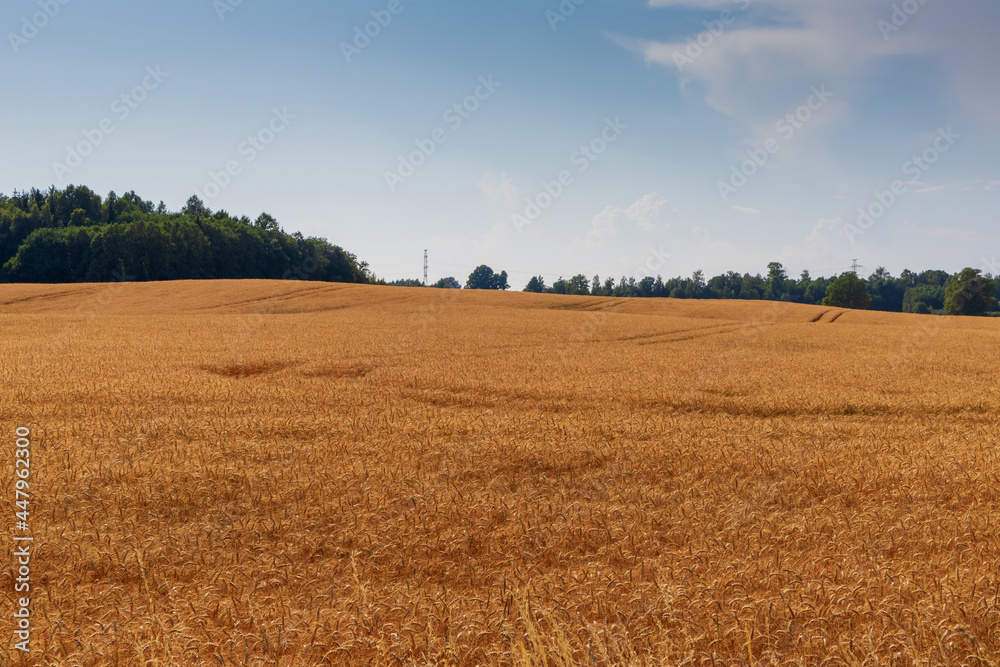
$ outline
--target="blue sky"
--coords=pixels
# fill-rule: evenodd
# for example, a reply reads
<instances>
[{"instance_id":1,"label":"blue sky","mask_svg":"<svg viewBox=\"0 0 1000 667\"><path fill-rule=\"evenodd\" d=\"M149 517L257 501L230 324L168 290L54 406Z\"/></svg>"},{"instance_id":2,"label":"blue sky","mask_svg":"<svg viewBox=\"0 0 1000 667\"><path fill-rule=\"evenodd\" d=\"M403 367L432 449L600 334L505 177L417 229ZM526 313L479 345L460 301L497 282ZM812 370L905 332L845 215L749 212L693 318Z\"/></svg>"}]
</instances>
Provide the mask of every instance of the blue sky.
<instances>
[{"instance_id":1,"label":"blue sky","mask_svg":"<svg viewBox=\"0 0 1000 667\"><path fill-rule=\"evenodd\" d=\"M430 251L431 280L452 274L462 279L480 262L508 271L517 289L533 274L626 276L765 271L768 261L782 261L792 274L845 272L855 257L868 270L988 268L1000 257L1000 76L999 4L992 0L700 0L631 0L447 2L424 0L277 3L260 0L176 0L168 4L136 0L7 0L0 11L8 102L4 106L0 191L83 183L102 194L132 190L176 210L197 191L212 209L253 216L267 210L288 230L322 236L354 252L384 278L420 277L424 248Z\"/></svg>"}]
</instances>

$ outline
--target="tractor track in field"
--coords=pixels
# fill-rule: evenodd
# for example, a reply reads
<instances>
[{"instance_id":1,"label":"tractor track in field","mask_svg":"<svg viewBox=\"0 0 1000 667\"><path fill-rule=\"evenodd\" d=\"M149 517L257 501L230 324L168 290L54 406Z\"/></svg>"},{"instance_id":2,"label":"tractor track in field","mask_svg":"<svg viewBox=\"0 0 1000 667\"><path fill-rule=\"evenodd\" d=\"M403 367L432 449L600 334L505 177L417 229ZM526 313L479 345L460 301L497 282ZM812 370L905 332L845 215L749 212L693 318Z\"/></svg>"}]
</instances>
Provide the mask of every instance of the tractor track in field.
<instances>
[{"instance_id":1,"label":"tractor track in field","mask_svg":"<svg viewBox=\"0 0 1000 667\"><path fill-rule=\"evenodd\" d=\"M666 334L662 334L658 337L651 337L638 343L638 345L651 345L680 342L717 335L722 335L735 332L743 328L740 324L731 324L729 325L721 325L710 327L672 332Z\"/></svg>"},{"instance_id":2,"label":"tractor track in field","mask_svg":"<svg viewBox=\"0 0 1000 667\"><path fill-rule=\"evenodd\" d=\"M270 301L282 301L303 296L314 294L320 291L324 291L329 289L328 285L299 289L293 289L286 292L277 293L266 296L209 306L203 306L198 310L214 310L260 304Z\"/></svg>"},{"instance_id":3,"label":"tractor track in field","mask_svg":"<svg viewBox=\"0 0 1000 667\"><path fill-rule=\"evenodd\" d=\"M0 305L9 306L17 304L22 304L34 302L54 300L64 297L83 294L89 294L94 292L96 288L90 287L72 289L55 292L24 297L0 302Z\"/></svg>"},{"instance_id":4,"label":"tractor track in field","mask_svg":"<svg viewBox=\"0 0 1000 667\"><path fill-rule=\"evenodd\" d=\"M715 325L707 327L699 327L691 329L680 329L672 331L638 335L614 339L614 342L622 342L647 341L663 337L679 335L698 332L715 330L720 328L734 326L730 324L728 325Z\"/></svg>"}]
</instances>

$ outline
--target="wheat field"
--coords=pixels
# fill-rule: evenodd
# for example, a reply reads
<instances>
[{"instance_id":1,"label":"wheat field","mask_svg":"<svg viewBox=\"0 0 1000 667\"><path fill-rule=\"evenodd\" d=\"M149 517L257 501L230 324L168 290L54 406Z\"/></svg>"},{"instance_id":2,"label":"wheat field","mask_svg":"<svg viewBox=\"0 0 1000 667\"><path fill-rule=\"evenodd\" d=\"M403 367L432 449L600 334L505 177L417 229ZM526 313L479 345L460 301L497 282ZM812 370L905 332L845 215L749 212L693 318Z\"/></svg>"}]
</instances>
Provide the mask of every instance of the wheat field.
<instances>
[{"instance_id":1,"label":"wheat field","mask_svg":"<svg viewBox=\"0 0 1000 667\"><path fill-rule=\"evenodd\" d=\"M690 665L997 666L1000 662L1000 321L873 313L774 303L614 299L264 281L0 287L0 429L5 443L2 535L9 554L3 565L0 663L51 665ZM19 426L32 431L31 654L15 650L14 440Z\"/></svg>"}]
</instances>

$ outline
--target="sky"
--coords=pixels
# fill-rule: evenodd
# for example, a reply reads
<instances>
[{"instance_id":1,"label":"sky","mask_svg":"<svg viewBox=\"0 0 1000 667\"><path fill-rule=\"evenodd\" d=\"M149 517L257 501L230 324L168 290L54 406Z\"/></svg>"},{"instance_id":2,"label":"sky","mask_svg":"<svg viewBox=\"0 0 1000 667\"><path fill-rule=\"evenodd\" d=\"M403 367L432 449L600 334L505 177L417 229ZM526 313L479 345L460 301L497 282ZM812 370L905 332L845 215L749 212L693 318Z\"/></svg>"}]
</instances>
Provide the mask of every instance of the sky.
<instances>
[{"instance_id":1,"label":"sky","mask_svg":"<svg viewBox=\"0 0 1000 667\"><path fill-rule=\"evenodd\" d=\"M493 0L475 2L407 0L267 2L263 0L6 0L0 8L7 101L0 109L0 192L78 184L103 194L130 191L176 211L195 193L212 209L253 218L266 210L288 231L323 237L359 256L381 279L422 278L424 250L428 250L431 282L448 275L464 279L477 264L507 271L514 290L539 273L550 284L560 276L690 276L694 271L766 273L768 262L781 261L791 275L845 273L856 260L863 271L978 268L998 275L1000 190L1000 39L1000 3L990 0Z\"/></svg>"}]
</instances>

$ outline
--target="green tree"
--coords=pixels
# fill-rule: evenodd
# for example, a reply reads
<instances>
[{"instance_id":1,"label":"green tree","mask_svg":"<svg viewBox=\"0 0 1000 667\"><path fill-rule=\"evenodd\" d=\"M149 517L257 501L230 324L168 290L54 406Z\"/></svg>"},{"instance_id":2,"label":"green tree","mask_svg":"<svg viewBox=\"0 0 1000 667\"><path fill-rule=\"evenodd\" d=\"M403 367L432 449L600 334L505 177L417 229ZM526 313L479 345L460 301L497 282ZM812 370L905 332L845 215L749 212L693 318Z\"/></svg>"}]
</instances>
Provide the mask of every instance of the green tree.
<instances>
[{"instance_id":1,"label":"green tree","mask_svg":"<svg viewBox=\"0 0 1000 667\"><path fill-rule=\"evenodd\" d=\"M269 232L276 232L281 230L276 219L267 213L266 212L260 214L253 224L260 229Z\"/></svg>"},{"instance_id":2,"label":"green tree","mask_svg":"<svg viewBox=\"0 0 1000 667\"><path fill-rule=\"evenodd\" d=\"M69 185L64 191L50 190L47 196L47 206L53 217L53 221L56 226L65 226L69 224L70 217L75 210L80 209L84 211L85 217L95 224L100 223L103 217L101 197L86 187Z\"/></svg>"},{"instance_id":3,"label":"green tree","mask_svg":"<svg viewBox=\"0 0 1000 667\"><path fill-rule=\"evenodd\" d=\"M595 274L592 279L590 290L590 294L597 296L606 296L604 295L599 275Z\"/></svg>"},{"instance_id":4,"label":"green tree","mask_svg":"<svg viewBox=\"0 0 1000 667\"><path fill-rule=\"evenodd\" d=\"M995 281L981 275L981 271L977 269L965 268L959 273L951 277L948 281L945 288L944 310L946 315L984 316L998 305L995 295L998 289Z\"/></svg>"},{"instance_id":5,"label":"green tree","mask_svg":"<svg viewBox=\"0 0 1000 667\"><path fill-rule=\"evenodd\" d=\"M509 289L508 278L506 271L496 274L488 265L479 265L469 276L466 285L466 289L487 290L505 290Z\"/></svg>"},{"instance_id":6,"label":"green tree","mask_svg":"<svg viewBox=\"0 0 1000 667\"><path fill-rule=\"evenodd\" d=\"M567 287L568 289L568 293L574 295L589 295L590 281L582 274L578 274L569 279Z\"/></svg>"},{"instance_id":7,"label":"green tree","mask_svg":"<svg viewBox=\"0 0 1000 667\"><path fill-rule=\"evenodd\" d=\"M142 280L277 278L366 283L374 280L368 265L352 254L319 238L281 232L267 215L257 227L244 215L238 220L223 210L213 214L198 197L190 198L183 214L172 214L130 191L119 197L112 191L105 202L86 187L70 186L61 191L53 187L45 192L35 189L8 197L0 196L0 280L26 282L100 282L118 280L123 274Z\"/></svg>"},{"instance_id":8,"label":"green tree","mask_svg":"<svg viewBox=\"0 0 1000 667\"><path fill-rule=\"evenodd\" d=\"M710 298L727 299L734 299L739 298L743 277L738 273L731 271L725 274L713 277L709 280L706 288L707 294Z\"/></svg>"},{"instance_id":9,"label":"green tree","mask_svg":"<svg viewBox=\"0 0 1000 667\"><path fill-rule=\"evenodd\" d=\"M456 278L452 277L447 277L439 280L431 286L435 288L446 289L461 289L461 284Z\"/></svg>"},{"instance_id":10,"label":"green tree","mask_svg":"<svg viewBox=\"0 0 1000 667\"><path fill-rule=\"evenodd\" d=\"M916 280L916 284L922 284L937 285L943 287L946 285L951 276L950 274L942 270L926 270L917 275Z\"/></svg>"},{"instance_id":11,"label":"green tree","mask_svg":"<svg viewBox=\"0 0 1000 667\"><path fill-rule=\"evenodd\" d=\"M705 279L703 270L700 269L695 271L690 279L685 286L684 291L685 298L691 298L700 299L705 295L707 284ZM657 280L662 284L659 278Z\"/></svg>"},{"instance_id":12,"label":"green tree","mask_svg":"<svg viewBox=\"0 0 1000 667\"><path fill-rule=\"evenodd\" d=\"M825 297L827 289L832 280L824 277L815 279L811 279L808 285L803 292L802 300L804 303L820 305Z\"/></svg>"},{"instance_id":13,"label":"green tree","mask_svg":"<svg viewBox=\"0 0 1000 667\"><path fill-rule=\"evenodd\" d=\"M941 311L944 307L945 288L935 285L916 285L906 289L903 300L901 310L907 313L930 314L934 311Z\"/></svg>"},{"instance_id":14,"label":"green tree","mask_svg":"<svg viewBox=\"0 0 1000 667\"><path fill-rule=\"evenodd\" d=\"M787 279L787 274L782 264L778 262L772 262L768 264L767 291L767 296L772 299L776 300L780 300L785 291L785 282Z\"/></svg>"},{"instance_id":15,"label":"green tree","mask_svg":"<svg viewBox=\"0 0 1000 667\"><path fill-rule=\"evenodd\" d=\"M3 266L4 279L13 282L38 283L58 283L72 281L72 271L69 265L69 253L66 229L50 228L42 228L31 233L20 247L16 255Z\"/></svg>"},{"instance_id":16,"label":"green tree","mask_svg":"<svg viewBox=\"0 0 1000 667\"><path fill-rule=\"evenodd\" d=\"M78 227L88 226L89 222L86 213L83 209L77 208L72 213L69 220L69 226Z\"/></svg>"},{"instance_id":17,"label":"green tree","mask_svg":"<svg viewBox=\"0 0 1000 667\"><path fill-rule=\"evenodd\" d=\"M739 291L739 299L752 300L762 299L764 296L766 285L764 281L759 274L755 276L748 274L744 274Z\"/></svg>"},{"instance_id":18,"label":"green tree","mask_svg":"<svg viewBox=\"0 0 1000 667\"><path fill-rule=\"evenodd\" d=\"M211 216L211 211L198 196L192 195L187 201L181 212L185 215L196 221Z\"/></svg>"},{"instance_id":19,"label":"green tree","mask_svg":"<svg viewBox=\"0 0 1000 667\"><path fill-rule=\"evenodd\" d=\"M651 276L644 276L636 285L638 296L645 298L653 297L655 293L655 288L656 280Z\"/></svg>"},{"instance_id":20,"label":"green tree","mask_svg":"<svg viewBox=\"0 0 1000 667\"><path fill-rule=\"evenodd\" d=\"M529 281L523 290L524 292L531 293L542 293L547 291L547 290L543 276L534 276Z\"/></svg>"},{"instance_id":21,"label":"green tree","mask_svg":"<svg viewBox=\"0 0 1000 667\"><path fill-rule=\"evenodd\" d=\"M862 280L853 272L848 272L836 279L827 287L826 296L823 300L822 305L827 306L864 310L868 309L871 304L871 296L868 290L866 282Z\"/></svg>"},{"instance_id":22,"label":"green tree","mask_svg":"<svg viewBox=\"0 0 1000 667\"><path fill-rule=\"evenodd\" d=\"M896 279L883 267L879 267L868 279L869 290L872 295L871 309L880 311L893 312L901 312L907 288L905 279Z\"/></svg>"}]
</instances>

